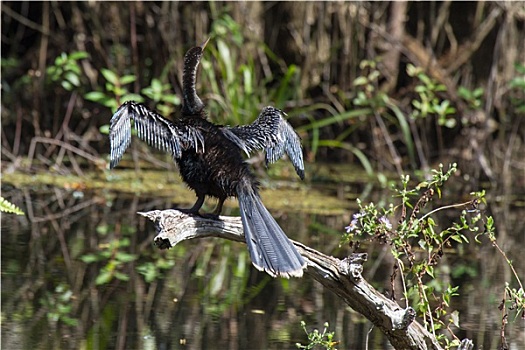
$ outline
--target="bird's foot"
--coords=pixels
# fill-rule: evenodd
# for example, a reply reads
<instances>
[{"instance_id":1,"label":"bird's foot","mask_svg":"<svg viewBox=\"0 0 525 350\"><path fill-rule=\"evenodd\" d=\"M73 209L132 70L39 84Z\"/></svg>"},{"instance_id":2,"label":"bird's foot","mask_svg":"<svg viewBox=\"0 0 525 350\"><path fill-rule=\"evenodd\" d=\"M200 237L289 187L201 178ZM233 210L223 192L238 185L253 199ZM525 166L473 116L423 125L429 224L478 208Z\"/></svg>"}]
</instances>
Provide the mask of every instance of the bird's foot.
<instances>
[{"instance_id":1,"label":"bird's foot","mask_svg":"<svg viewBox=\"0 0 525 350\"><path fill-rule=\"evenodd\" d=\"M207 213L203 214L199 214L201 217L212 220L216 221L220 221L219 215L214 213Z\"/></svg>"},{"instance_id":2,"label":"bird's foot","mask_svg":"<svg viewBox=\"0 0 525 350\"><path fill-rule=\"evenodd\" d=\"M192 209L194 208L187 208L189 209L183 208L172 208L174 209L189 215L192 216L198 216L202 218L218 221L219 221L219 215L214 213L202 213L202 214L197 210Z\"/></svg>"},{"instance_id":3,"label":"bird's foot","mask_svg":"<svg viewBox=\"0 0 525 350\"><path fill-rule=\"evenodd\" d=\"M192 216L201 216L201 215L198 210L194 210L193 208L178 208L174 207L173 209L189 215Z\"/></svg>"}]
</instances>

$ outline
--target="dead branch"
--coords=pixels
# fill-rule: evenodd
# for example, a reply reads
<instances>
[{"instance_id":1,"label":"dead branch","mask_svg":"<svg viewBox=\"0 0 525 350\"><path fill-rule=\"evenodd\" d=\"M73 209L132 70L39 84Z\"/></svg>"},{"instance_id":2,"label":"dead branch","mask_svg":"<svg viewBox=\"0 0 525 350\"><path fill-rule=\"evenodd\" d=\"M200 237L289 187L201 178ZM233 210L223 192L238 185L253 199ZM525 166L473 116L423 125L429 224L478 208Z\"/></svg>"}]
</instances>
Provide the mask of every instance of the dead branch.
<instances>
[{"instance_id":1,"label":"dead branch","mask_svg":"<svg viewBox=\"0 0 525 350\"><path fill-rule=\"evenodd\" d=\"M367 254L354 254L342 260L319 252L301 243L293 241L295 246L307 262L306 274L314 279L343 299L348 305L368 319L387 336L394 348L399 349L442 349L433 335L415 320L415 311L410 307L404 309L371 286L362 276L363 264L367 259ZM155 244L161 249L170 248L183 241L196 238L217 237L240 242L245 241L240 217L219 216L219 220L189 215L180 211L170 210L155 210L147 212L139 212L139 214L152 220L156 226L157 235L154 239Z\"/></svg>"}]
</instances>

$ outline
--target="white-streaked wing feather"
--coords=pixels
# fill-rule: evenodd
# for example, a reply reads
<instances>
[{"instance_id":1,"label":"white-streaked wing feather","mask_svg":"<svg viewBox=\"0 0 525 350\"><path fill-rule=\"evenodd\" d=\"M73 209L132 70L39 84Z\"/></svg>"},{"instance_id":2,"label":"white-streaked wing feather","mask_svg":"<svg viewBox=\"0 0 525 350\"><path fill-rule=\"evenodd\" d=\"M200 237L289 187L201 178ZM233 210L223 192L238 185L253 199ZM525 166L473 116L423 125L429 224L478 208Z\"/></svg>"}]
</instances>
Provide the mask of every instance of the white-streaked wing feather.
<instances>
[{"instance_id":1,"label":"white-streaked wing feather","mask_svg":"<svg viewBox=\"0 0 525 350\"><path fill-rule=\"evenodd\" d=\"M142 104L131 101L121 105L111 119L109 136L111 148L110 157L110 168L114 168L118 164L131 141L131 120L133 120L138 137L157 149L171 153L174 158L181 158L182 150L194 148L197 152L204 152L204 138L200 131L190 126L175 123L166 119L156 112L151 110Z\"/></svg>"},{"instance_id":2,"label":"white-streaked wing feather","mask_svg":"<svg viewBox=\"0 0 525 350\"><path fill-rule=\"evenodd\" d=\"M222 127L223 134L245 152L248 154L256 150L264 150L266 154L266 163L272 163L278 160L286 153L300 178L304 179L304 164L300 138L284 117L284 112L270 106L263 109L256 120L251 124L243 126L229 127Z\"/></svg>"}]
</instances>

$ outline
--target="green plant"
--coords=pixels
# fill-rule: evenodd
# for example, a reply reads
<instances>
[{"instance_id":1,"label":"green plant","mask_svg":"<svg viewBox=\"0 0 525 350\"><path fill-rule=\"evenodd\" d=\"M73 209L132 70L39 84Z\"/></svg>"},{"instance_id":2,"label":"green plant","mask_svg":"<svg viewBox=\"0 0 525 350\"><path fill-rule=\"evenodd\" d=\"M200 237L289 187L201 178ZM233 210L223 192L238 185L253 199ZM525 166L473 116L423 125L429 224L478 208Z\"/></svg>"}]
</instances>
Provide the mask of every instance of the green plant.
<instances>
[{"instance_id":1,"label":"green plant","mask_svg":"<svg viewBox=\"0 0 525 350\"><path fill-rule=\"evenodd\" d=\"M296 347L300 349L314 349L317 347L321 347L328 350L338 350L334 347L339 343L333 340L334 338L335 332L328 332L328 328L329 326L328 322L325 322L323 330L321 334L318 329L314 329L311 333L306 328L306 323L303 321L301 321L301 326L308 337L308 344L304 345L300 343L296 343Z\"/></svg>"},{"instance_id":2,"label":"green plant","mask_svg":"<svg viewBox=\"0 0 525 350\"><path fill-rule=\"evenodd\" d=\"M507 310L515 312L515 319L520 315L521 319L525 319L525 290L517 272L514 267L513 262L508 257L504 250L500 247L496 240L494 222L490 216L485 223L485 230L479 233L475 238L478 243L481 236L486 236L491 243L505 260L509 266L519 288L511 287L508 281L505 284L505 290L504 295L498 309L502 311L502 321L500 333L502 340L502 344L506 344L505 331L505 327L508 322L508 314Z\"/></svg>"},{"instance_id":3,"label":"green plant","mask_svg":"<svg viewBox=\"0 0 525 350\"><path fill-rule=\"evenodd\" d=\"M228 14L222 14L213 22L210 33L211 40L206 48L206 52L201 63L202 67L201 71L203 86L202 90L208 111L213 118L223 124L236 125L251 123L258 115L262 106L270 104L282 109L288 101L295 99L297 95L300 74L298 66L292 65L287 65L276 57L274 53L270 51L268 47L261 43L256 43L257 47L247 48L242 28ZM257 77L257 66L253 55L249 54L257 52L282 68L282 74L279 78L279 85L274 84L276 78L272 71L266 71L265 78Z\"/></svg>"},{"instance_id":4,"label":"green plant","mask_svg":"<svg viewBox=\"0 0 525 350\"><path fill-rule=\"evenodd\" d=\"M167 259L160 257L153 261L149 261L139 264L136 268L137 272L138 272L144 276L144 280L148 283L152 282L163 277L162 270L168 270L174 266L174 260Z\"/></svg>"},{"instance_id":5,"label":"green plant","mask_svg":"<svg viewBox=\"0 0 525 350\"><path fill-rule=\"evenodd\" d=\"M69 54L63 52L60 56L56 57L54 64L50 66L46 69L46 73L50 80L54 82L60 82L61 85L65 90L70 91L81 86L82 71L78 61L89 57L88 53L83 51L76 51Z\"/></svg>"},{"instance_id":6,"label":"green plant","mask_svg":"<svg viewBox=\"0 0 525 350\"><path fill-rule=\"evenodd\" d=\"M427 75L424 72L422 68L407 64L407 74L412 77L417 78L418 82L414 90L418 95L418 99L412 99L412 105L414 108L411 113L411 118L425 118L431 115L435 115L437 118L438 125L452 128L456 126L456 120L454 117L456 111L448 99L443 99L438 96L438 93L446 91L446 87L442 84L438 83Z\"/></svg>"},{"instance_id":7,"label":"green plant","mask_svg":"<svg viewBox=\"0 0 525 350\"><path fill-rule=\"evenodd\" d=\"M478 235L492 231L490 226L485 225L484 231L481 224L492 222L492 218L484 216L478 208L479 204L484 202L485 191L471 193L471 200L461 203L440 206L425 213L426 207L436 198L441 199L443 186L458 169L454 163L445 171L443 165L432 171L431 179L421 182L413 187L409 187L410 176L401 176L401 188L394 188L395 197L399 199L400 203L391 205L386 209L380 209L373 203L365 205L358 199L360 211L354 215L350 225L346 227L347 232L343 236L343 241L353 246L358 241L367 238L391 245L391 252L397 262L392 279L393 281L399 270L404 290L403 294L406 301L412 305L423 319L425 325L447 348L459 345L459 341L451 330L451 325L459 326L459 315L457 311L449 310L452 297L457 296L459 287L451 285L441 278L440 262L448 247L469 243L469 234ZM448 227L440 228L435 218L436 212L461 209L455 221ZM443 334L436 333L441 329L447 329L453 338L451 341ZM396 228L389 220L393 217L400 217ZM394 282L392 284L392 297L395 298Z\"/></svg>"},{"instance_id":8,"label":"green plant","mask_svg":"<svg viewBox=\"0 0 525 350\"><path fill-rule=\"evenodd\" d=\"M458 96L462 98L468 104L469 108L474 109L478 109L482 107L482 98L484 93L484 89L481 87L475 88L477 89L471 90L467 89L466 87L460 86L458 89Z\"/></svg>"},{"instance_id":9,"label":"green plant","mask_svg":"<svg viewBox=\"0 0 525 350\"><path fill-rule=\"evenodd\" d=\"M85 94L84 99L96 102L110 108L115 112L119 105L127 101L132 100L139 102L144 102L142 96L136 94L130 93L125 86L135 81L136 77L133 75L128 75L120 76L112 70L102 68L100 72L106 81L105 86L105 92L101 91L92 91Z\"/></svg>"},{"instance_id":10,"label":"green plant","mask_svg":"<svg viewBox=\"0 0 525 350\"><path fill-rule=\"evenodd\" d=\"M379 106L380 102L379 100L385 96L376 94L377 100L367 101L370 103L364 103L371 91L374 91L373 80L377 78L378 71L373 70L369 74L365 74L354 81L354 86L363 87L363 90L357 92L357 96L354 100L355 105L364 108L353 108L347 111L339 112L329 104L321 103L316 103L306 107L298 109L290 113L304 115L309 119L309 123L297 128L298 132L309 132L310 140L309 148L312 155L315 156L320 147L340 148L351 152L359 160L369 176L373 176L374 172L373 168L368 157L362 150L348 142L344 141L348 136L359 128L366 120L365 116L373 113L374 108ZM348 122L349 126L336 136L329 139L321 139L321 129ZM321 110L330 116L318 120L313 116L314 112L320 112ZM367 66L375 69L375 62L371 61L363 61L361 67L366 70Z\"/></svg>"},{"instance_id":11,"label":"green plant","mask_svg":"<svg viewBox=\"0 0 525 350\"><path fill-rule=\"evenodd\" d=\"M66 284L60 283L62 284L57 285L53 293L48 292L46 291L45 295L40 301L43 306L47 309L47 317L49 321L56 322L62 322L70 326L75 326L78 324L78 320L70 316L72 309L72 301L74 297L73 293Z\"/></svg>"},{"instance_id":12,"label":"green plant","mask_svg":"<svg viewBox=\"0 0 525 350\"><path fill-rule=\"evenodd\" d=\"M155 102L156 108L162 115L168 116L172 114L175 110L175 105L180 105L180 98L172 92L170 84L162 83L158 78L153 78L151 82L150 86L142 89L141 93L150 99Z\"/></svg>"},{"instance_id":13,"label":"green plant","mask_svg":"<svg viewBox=\"0 0 525 350\"><path fill-rule=\"evenodd\" d=\"M122 281L128 281L129 277L128 273L122 271L126 266L126 264L137 259L137 255L126 252L122 249L130 246L130 239L125 237L118 240L114 239L107 243L99 245L100 250L94 253L85 254L79 258L84 262L88 264L98 262L106 262L105 266L100 271L95 281L95 285L101 285L109 283L115 278Z\"/></svg>"},{"instance_id":14,"label":"green plant","mask_svg":"<svg viewBox=\"0 0 525 350\"><path fill-rule=\"evenodd\" d=\"M405 114L401 110L394 100L393 100L383 91L379 87L379 81L381 74L377 66L378 62L373 60L363 60L358 67L363 71L362 75L356 78L353 83L356 89L356 96L352 102L355 105L366 109L362 110L363 115L373 115L377 124L381 131L393 159L399 158L391 138L386 124L383 119L397 126L401 132L402 140L406 147L411 164L416 165L415 154L415 146L410 126L410 122ZM402 171L398 165L398 172Z\"/></svg>"},{"instance_id":15,"label":"green plant","mask_svg":"<svg viewBox=\"0 0 525 350\"><path fill-rule=\"evenodd\" d=\"M11 213L18 215L25 215L25 213L19 208L18 207L7 200L0 196L0 212Z\"/></svg>"},{"instance_id":16,"label":"green plant","mask_svg":"<svg viewBox=\"0 0 525 350\"><path fill-rule=\"evenodd\" d=\"M427 162L423 152L424 148L419 135L418 125L423 125L417 121L435 117L437 125L452 128L456 126L456 110L449 99L443 97L446 93L446 87L427 75L422 68L409 64L406 69L408 76L413 77L415 81L413 91L415 95L410 101L410 105L404 105L401 99L394 99L381 89L380 82L384 79L378 67L378 62L374 60L364 60L359 64L362 74L354 80L353 84L356 90L356 96L352 101L353 105L363 108L363 115L372 115L375 120L374 126L380 130L397 171L400 175L402 171L399 161L401 157L398 153L398 144L400 140L404 145L413 168L417 169L416 150L425 171ZM479 89L467 96L473 104L479 103ZM400 131L400 137L390 136L392 125ZM439 140L443 138L438 127Z\"/></svg>"}]
</instances>

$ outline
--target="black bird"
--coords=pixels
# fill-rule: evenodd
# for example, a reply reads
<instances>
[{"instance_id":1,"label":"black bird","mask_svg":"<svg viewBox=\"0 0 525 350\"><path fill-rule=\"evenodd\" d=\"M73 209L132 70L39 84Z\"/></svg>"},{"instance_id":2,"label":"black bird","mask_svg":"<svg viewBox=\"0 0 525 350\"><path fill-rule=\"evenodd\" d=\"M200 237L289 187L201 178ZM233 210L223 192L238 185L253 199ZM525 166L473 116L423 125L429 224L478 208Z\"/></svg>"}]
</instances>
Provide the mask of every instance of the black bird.
<instances>
[{"instance_id":1,"label":"black bird","mask_svg":"<svg viewBox=\"0 0 525 350\"><path fill-rule=\"evenodd\" d=\"M180 116L171 121L143 105L135 102L127 102L121 105L111 119L110 128L110 141L111 145L110 168L115 168L131 141L131 119L139 137L156 148L171 153L178 166L182 179L197 195L196 203L185 212L197 214L207 196L218 198L218 203L213 215L219 215L226 198L233 196L238 198L245 236L252 261L256 268L267 273L273 277L302 277L306 263L263 204L258 191L259 184L243 158L242 152L248 154L256 150L266 150L266 163L272 163L279 159L286 153L292 162L299 177L304 180L304 167L300 139L291 126L283 117L285 113L273 107L265 107L255 121L249 125L232 127L216 125L208 121L204 106L195 89L196 72L206 44L191 48L184 57L183 85L183 103Z\"/></svg>"}]
</instances>

